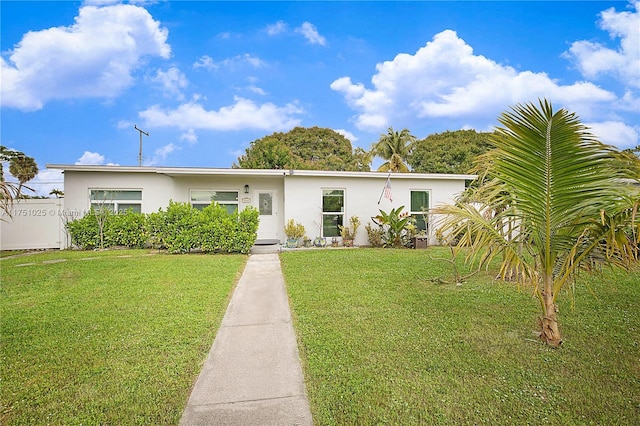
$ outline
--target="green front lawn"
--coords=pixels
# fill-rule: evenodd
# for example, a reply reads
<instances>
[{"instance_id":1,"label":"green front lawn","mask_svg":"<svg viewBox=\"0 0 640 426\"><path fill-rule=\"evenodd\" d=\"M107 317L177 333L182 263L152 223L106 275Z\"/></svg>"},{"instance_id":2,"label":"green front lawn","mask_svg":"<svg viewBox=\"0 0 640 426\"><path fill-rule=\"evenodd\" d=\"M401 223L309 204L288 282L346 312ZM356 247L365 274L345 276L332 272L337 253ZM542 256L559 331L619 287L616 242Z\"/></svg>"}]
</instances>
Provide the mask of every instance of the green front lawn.
<instances>
[{"instance_id":1,"label":"green front lawn","mask_svg":"<svg viewBox=\"0 0 640 426\"><path fill-rule=\"evenodd\" d=\"M372 424L560 424L564 425L601 424L632 425L640 423L640 273L607 272L602 276L582 278L577 286L573 310L570 296L560 299L560 324L566 342L556 351L541 344L534 335L539 306L527 291L490 279L495 273L481 272L461 286L432 283L435 277L451 278L452 269L446 262L432 260L428 257L447 257L447 252L439 247L426 250L385 250L377 249L294 251L281 254L281 258L290 298L313 416L317 425ZM587 284L597 294L596 298L580 283Z\"/></svg>"},{"instance_id":2,"label":"green front lawn","mask_svg":"<svg viewBox=\"0 0 640 426\"><path fill-rule=\"evenodd\" d=\"M1 332L0 365L1 424L177 424L223 316L234 285L246 261L246 256L165 255L139 250L96 252L50 252L1 260L0 265L1 278L0 319Z\"/></svg>"}]
</instances>

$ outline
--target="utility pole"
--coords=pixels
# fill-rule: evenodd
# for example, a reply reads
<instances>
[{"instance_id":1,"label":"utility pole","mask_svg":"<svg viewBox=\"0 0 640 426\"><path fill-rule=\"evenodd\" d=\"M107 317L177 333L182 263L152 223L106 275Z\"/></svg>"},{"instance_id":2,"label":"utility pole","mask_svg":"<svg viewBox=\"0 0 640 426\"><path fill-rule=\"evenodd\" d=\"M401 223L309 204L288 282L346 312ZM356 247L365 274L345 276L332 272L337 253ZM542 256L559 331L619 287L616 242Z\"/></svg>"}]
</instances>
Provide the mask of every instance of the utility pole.
<instances>
[{"instance_id":1,"label":"utility pole","mask_svg":"<svg viewBox=\"0 0 640 426\"><path fill-rule=\"evenodd\" d=\"M143 134L147 136L149 136L149 133L142 130L137 127L138 126L134 124L134 129L138 131L139 131L140 135L139 151L138 160L139 166L142 166L142 136Z\"/></svg>"}]
</instances>

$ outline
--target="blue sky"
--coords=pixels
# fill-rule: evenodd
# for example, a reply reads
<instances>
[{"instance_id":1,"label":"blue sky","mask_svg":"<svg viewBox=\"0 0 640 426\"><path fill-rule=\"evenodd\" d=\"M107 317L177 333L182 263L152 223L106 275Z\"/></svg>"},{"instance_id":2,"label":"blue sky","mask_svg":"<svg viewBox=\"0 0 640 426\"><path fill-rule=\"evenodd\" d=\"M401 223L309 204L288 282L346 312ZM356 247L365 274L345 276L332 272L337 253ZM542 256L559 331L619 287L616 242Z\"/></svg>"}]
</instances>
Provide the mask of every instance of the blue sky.
<instances>
[{"instance_id":1,"label":"blue sky","mask_svg":"<svg viewBox=\"0 0 640 426\"><path fill-rule=\"evenodd\" d=\"M143 139L143 165L166 166L229 167L253 140L298 126L331 128L347 136L354 145L367 149L390 126L398 130L406 128L419 138L438 132L463 129L492 130L499 114L513 105L545 98L576 113L602 141L623 149L640 145L640 1L428 2L325 2L107 1L61 2L1 1L1 144L36 158L42 173L30 184L42 195L62 186L60 172L44 168L47 163L138 165L139 137L134 124L151 134Z\"/></svg>"}]
</instances>

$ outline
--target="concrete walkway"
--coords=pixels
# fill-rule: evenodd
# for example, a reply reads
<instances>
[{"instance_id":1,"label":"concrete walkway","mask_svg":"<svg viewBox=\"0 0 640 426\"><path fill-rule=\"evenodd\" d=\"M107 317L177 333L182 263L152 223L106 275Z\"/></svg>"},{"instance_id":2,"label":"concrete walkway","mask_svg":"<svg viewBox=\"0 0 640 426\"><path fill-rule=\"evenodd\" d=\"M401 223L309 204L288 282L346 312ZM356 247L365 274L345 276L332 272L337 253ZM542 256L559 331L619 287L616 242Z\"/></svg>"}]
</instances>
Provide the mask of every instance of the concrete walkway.
<instances>
[{"instance_id":1,"label":"concrete walkway","mask_svg":"<svg viewBox=\"0 0 640 426\"><path fill-rule=\"evenodd\" d=\"M180 422L182 426L201 425L313 425L306 393L293 326L278 255L272 253L251 255L234 293L207 359L198 378Z\"/></svg>"}]
</instances>

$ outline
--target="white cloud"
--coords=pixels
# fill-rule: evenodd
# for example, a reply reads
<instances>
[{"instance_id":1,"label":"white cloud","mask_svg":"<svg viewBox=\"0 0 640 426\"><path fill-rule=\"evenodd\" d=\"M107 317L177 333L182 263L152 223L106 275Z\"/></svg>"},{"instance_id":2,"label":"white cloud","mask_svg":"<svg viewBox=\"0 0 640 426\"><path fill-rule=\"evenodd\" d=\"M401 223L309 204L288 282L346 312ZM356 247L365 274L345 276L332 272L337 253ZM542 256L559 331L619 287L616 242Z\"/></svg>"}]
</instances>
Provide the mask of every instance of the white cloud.
<instances>
[{"instance_id":1,"label":"white cloud","mask_svg":"<svg viewBox=\"0 0 640 426\"><path fill-rule=\"evenodd\" d=\"M87 151L85 151L81 157L74 163L77 165L101 165L105 163L105 157L98 153Z\"/></svg>"},{"instance_id":2,"label":"white cloud","mask_svg":"<svg viewBox=\"0 0 640 426\"><path fill-rule=\"evenodd\" d=\"M167 42L168 31L160 26L144 8L131 5L115 5L106 7L85 6L80 9L74 24L67 27L54 27L44 30L27 32L10 53L7 60L0 58L2 77L1 98L2 105L28 111L41 109L47 102L56 99L99 97L111 98L117 96L133 83L132 72L142 64L143 58L150 56L170 57L171 49Z\"/></svg>"},{"instance_id":3,"label":"white cloud","mask_svg":"<svg viewBox=\"0 0 640 426\"><path fill-rule=\"evenodd\" d=\"M179 100L184 100L184 95L181 90L188 86L188 81L185 75L176 67L170 67L167 71L157 70L156 74L151 80L161 85L166 95L169 96L174 97Z\"/></svg>"},{"instance_id":4,"label":"white cloud","mask_svg":"<svg viewBox=\"0 0 640 426\"><path fill-rule=\"evenodd\" d=\"M534 101L538 98L549 98L555 103L589 117L604 103L615 101L615 95L587 82L580 82L570 85L560 85L546 74L527 71L519 72L511 67L499 64L483 56L474 54L472 48L453 31L445 29L414 54L399 53L393 60L377 64L376 73L371 80L371 90L361 83L353 83L349 77L339 78L330 85L331 89L342 93L348 105L357 113L353 120L360 130L375 131L383 130L391 124L410 120L436 118L452 118L463 119L481 127L494 122L496 117L508 106L518 103Z\"/></svg>"},{"instance_id":5,"label":"white cloud","mask_svg":"<svg viewBox=\"0 0 640 426\"><path fill-rule=\"evenodd\" d=\"M619 46L614 50L599 43L583 40L574 42L564 56L573 60L579 71L587 78L594 79L603 74L609 74L622 81L625 85L636 88L640 88L640 1L630 2L635 11L616 12L614 7L601 12L599 25L601 29L608 32L611 39L619 39Z\"/></svg>"},{"instance_id":6,"label":"white cloud","mask_svg":"<svg viewBox=\"0 0 640 426\"><path fill-rule=\"evenodd\" d=\"M233 105L220 108L218 111L207 110L200 104L195 101L183 104L174 109L163 109L159 106L155 105L139 113L139 116L145 120L145 125L151 127L175 127L183 129L237 130L248 129L254 129L270 131L286 130L299 125L300 120L294 116L305 112L293 102L281 107L271 103L264 103L259 105L248 99L236 97Z\"/></svg>"},{"instance_id":7,"label":"white cloud","mask_svg":"<svg viewBox=\"0 0 640 426\"><path fill-rule=\"evenodd\" d=\"M268 25L265 30L266 32L269 36L273 36L286 32L288 29L288 25L284 22L280 20L273 24Z\"/></svg>"},{"instance_id":8,"label":"white cloud","mask_svg":"<svg viewBox=\"0 0 640 426\"><path fill-rule=\"evenodd\" d=\"M351 141L352 143L357 141L358 139L354 134L344 129L335 129L335 131Z\"/></svg>"},{"instance_id":9,"label":"white cloud","mask_svg":"<svg viewBox=\"0 0 640 426\"><path fill-rule=\"evenodd\" d=\"M169 143L155 150L153 157L149 160L144 162L146 166L151 166L155 165L160 164L166 159L169 154L180 148L173 143Z\"/></svg>"},{"instance_id":10,"label":"white cloud","mask_svg":"<svg viewBox=\"0 0 640 426\"><path fill-rule=\"evenodd\" d=\"M639 144L640 134L640 128L633 128L621 122L615 121L606 121L604 122L584 123L590 128L590 132L598 138L603 143L615 146L620 149L633 148Z\"/></svg>"},{"instance_id":11,"label":"white cloud","mask_svg":"<svg viewBox=\"0 0 640 426\"><path fill-rule=\"evenodd\" d=\"M210 56L204 55L197 60L193 65L193 68L203 68L212 71L222 68L233 68L246 63L255 68L259 68L263 67L267 64L259 58L246 53L231 58L227 58L219 62L215 62Z\"/></svg>"},{"instance_id":12,"label":"white cloud","mask_svg":"<svg viewBox=\"0 0 640 426\"><path fill-rule=\"evenodd\" d=\"M196 133L195 134L194 129L188 129L186 132L180 135L179 140L182 142L186 142L190 144L194 144L198 142L198 137Z\"/></svg>"},{"instance_id":13,"label":"white cloud","mask_svg":"<svg viewBox=\"0 0 640 426\"><path fill-rule=\"evenodd\" d=\"M326 45L326 39L322 36L319 33L314 25L308 22L304 22L301 26L295 29L295 32L302 34L306 38L309 43L314 44L318 44L324 46Z\"/></svg>"},{"instance_id":14,"label":"white cloud","mask_svg":"<svg viewBox=\"0 0 640 426\"><path fill-rule=\"evenodd\" d=\"M37 175L33 180L26 183L26 186L32 188L36 195L48 197L50 196L50 192L55 189L63 190L64 186L64 176L61 170L44 169L39 171Z\"/></svg>"}]
</instances>

